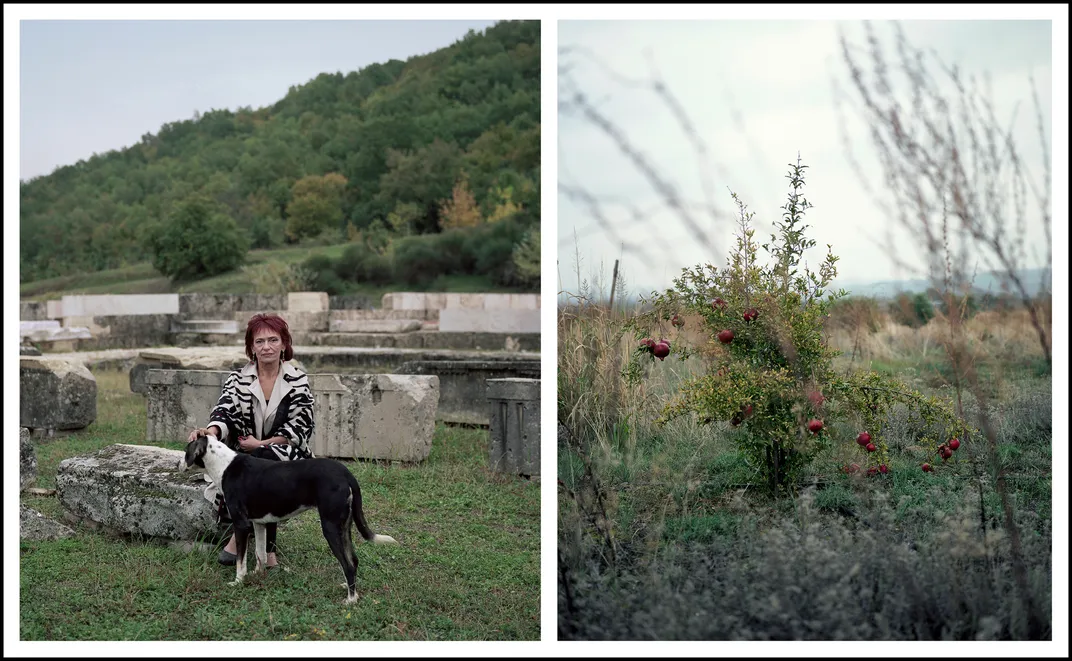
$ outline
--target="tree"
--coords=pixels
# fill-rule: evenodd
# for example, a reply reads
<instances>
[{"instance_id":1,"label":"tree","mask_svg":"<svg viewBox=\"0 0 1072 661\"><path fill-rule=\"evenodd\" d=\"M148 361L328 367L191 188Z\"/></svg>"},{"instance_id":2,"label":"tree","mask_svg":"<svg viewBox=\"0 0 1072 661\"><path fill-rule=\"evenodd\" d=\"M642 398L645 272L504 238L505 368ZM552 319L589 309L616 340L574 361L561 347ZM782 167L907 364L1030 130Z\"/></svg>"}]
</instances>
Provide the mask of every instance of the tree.
<instances>
[{"instance_id":1,"label":"tree","mask_svg":"<svg viewBox=\"0 0 1072 661\"><path fill-rule=\"evenodd\" d=\"M522 211L521 206L514 202L514 192L512 187L508 186L505 188L497 188L493 190L489 200L490 205L492 208L487 218L487 222L492 223L500 221L504 219L513 217Z\"/></svg>"},{"instance_id":2,"label":"tree","mask_svg":"<svg viewBox=\"0 0 1072 661\"><path fill-rule=\"evenodd\" d=\"M469 189L467 176L463 172L453 188L452 197L440 205L440 226L442 230L467 227L474 227L484 222L474 197Z\"/></svg>"},{"instance_id":3,"label":"tree","mask_svg":"<svg viewBox=\"0 0 1072 661\"><path fill-rule=\"evenodd\" d=\"M236 269L243 264L247 250L246 241L235 221L219 211L217 204L205 195L196 194L189 199L177 205L164 223L156 227L149 238L153 267L174 281L182 281L214 275Z\"/></svg>"},{"instance_id":4,"label":"tree","mask_svg":"<svg viewBox=\"0 0 1072 661\"><path fill-rule=\"evenodd\" d=\"M285 231L288 238L293 241L306 237L318 236L324 229L339 226L343 217L341 203L347 179L336 173L330 173L322 176L306 176L296 182L292 189L292 200L288 206L289 215Z\"/></svg>"},{"instance_id":5,"label":"tree","mask_svg":"<svg viewBox=\"0 0 1072 661\"><path fill-rule=\"evenodd\" d=\"M538 290L540 283L541 247L540 232L537 228L528 232L520 243L516 245L513 254L513 262L515 266L518 279L525 285L531 289Z\"/></svg>"},{"instance_id":6,"label":"tree","mask_svg":"<svg viewBox=\"0 0 1072 661\"><path fill-rule=\"evenodd\" d=\"M388 214L387 219L387 224L396 235L402 236L406 236L412 233L417 222L423 215L423 210L417 205L411 202L399 202L395 207L393 211Z\"/></svg>"},{"instance_id":7,"label":"tree","mask_svg":"<svg viewBox=\"0 0 1072 661\"><path fill-rule=\"evenodd\" d=\"M424 215L417 227L418 232L435 231L439 223L440 201L450 196L462 168L462 152L456 145L436 139L432 143L414 151L388 151L387 161L389 169L380 179L380 188L375 200L386 210L393 209L398 202L412 202L424 209Z\"/></svg>"}]
</instances>

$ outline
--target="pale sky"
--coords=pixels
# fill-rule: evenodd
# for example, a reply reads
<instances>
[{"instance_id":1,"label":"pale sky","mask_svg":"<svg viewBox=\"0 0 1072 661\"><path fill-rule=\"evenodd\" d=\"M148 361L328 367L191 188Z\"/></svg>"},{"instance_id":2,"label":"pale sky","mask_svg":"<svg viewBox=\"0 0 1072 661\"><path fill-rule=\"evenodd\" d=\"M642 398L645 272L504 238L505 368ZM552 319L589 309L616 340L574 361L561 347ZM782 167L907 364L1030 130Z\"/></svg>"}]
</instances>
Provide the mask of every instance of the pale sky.
<instances>
[{"instance_id":1,"label":"pale sky","mask_svg":"<svg viewBox=\"0 0 1072 661\"><path fill-rule=\"evenodd\" d=\"M157 133L163 123L191 119L195 110L257 108L280 101L292 85L303 85L321 73L348 73L373 64L425 54L453 44L471 29L481 32L496 21L322 21L150 21L35 21L21 23L20 64L20 180L51 173L56 167L137 143L144 133Z\"/></svg>"},{"instance_id":2,"label":"pale sky","mask_svg":"<svg viewBox=\"0 0 1072 661\"><path fill-rule=\"evenodd\" d=\"M788 194L787 166L800 154L806 169L805 197L815 206L804 216L817 245L806 257L809 268L817 268L830 242L839 257L839 284L913 277L896 268L876 242L885 242L888 220L862 190L849 165L839 125L851 132L855 157L867 171L873 187L882 184L872 142L858 117L846 108L847 122L839 119L834 100L833 79L857 104L840 51L838 27L842 27L851 43L866 45L860 21L697 21L559 22L558 47L580 47L585 53L559 53L559 68L568 67L571 82L559 75L559 104L567 102L578 88L686 199L703 204L705 191L696 152L666 104L652 90L629 81L650 81L653 64L707 145L709 160L708 190L715 208L728 216L720 225L698 209L693 215L717 253L704 246L607 135L578 114L558 113L559 182L613 202L602 206L612 232L599 227L590 208L560 190L558 200L558 238L560 290L577 292L576 254L581 255L580 279L610 281L614 260L620 258L628 292L637 295L668 287L683 267L709 262L722 267L732 243L736 208L728 190L733 189L754 213L759 243L769 239L773 220L779 219ZM966 73L991 73L998 116L1007 120L1017 99L1022 101L1016 129L1023 155L1041 184L1040 151L1028 75L1035 75L1048 134L1051 130L1051 37L1049 21L914 21L901 23L909 42L918 47L935 50L944 63L957 63ZM892 23L875 20L876 33L887 46L887 60L895 60ZM913 252L913 241L901 233L897 243L902 259ZM1033 244L1043 246L1040 222L1028 230ZM638 244L639 250L622 250L623 241ZM633 207L645 215L642 221L633 220Z\"/></svg>"}]
</instances>

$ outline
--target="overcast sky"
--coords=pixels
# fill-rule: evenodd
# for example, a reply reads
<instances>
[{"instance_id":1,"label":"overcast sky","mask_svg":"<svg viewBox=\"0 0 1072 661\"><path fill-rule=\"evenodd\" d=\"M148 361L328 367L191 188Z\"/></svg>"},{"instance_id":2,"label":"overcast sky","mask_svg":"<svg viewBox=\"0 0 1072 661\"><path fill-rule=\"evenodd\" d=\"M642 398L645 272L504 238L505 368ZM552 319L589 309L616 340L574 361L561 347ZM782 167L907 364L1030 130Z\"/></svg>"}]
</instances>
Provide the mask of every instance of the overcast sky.
<instances>
[{"instance_id":1,"label":"overcast sky","mask_svg":"<svg viewBox=\"0 0 1072 661\"><path fill-rule=\"evenodd\" d=\"M267 106L283 98L291 86L304 84L321 73L349 72L393 59L403 60L451 45L472 29L481 32L496 21L176 21L23 21L20 33L20 180L51 173L57 167L138 142L144 133L157 133L163 123L192 118L194 111Z\"/></svg>"},{"instance_id":2,"label":"overcast sky","mask_svg":"<svg viewBox=\"0 0 1072 661\"><path fill-rule=\"evenodd\" d=\"M709 195L716 208L728 215L736 212L730 188L755 212L760 242L767 240L789 192L786 174L799 153L807 166L805 196L814 206L804 217L818 246L807 257L808 267L816 268L830 242L839 257L839 284L907 277L874 242L885 242L888 221L861 188L848 162L840 126L851 135L854 153L873 185L880 185L878 163L866 132L854 114L841 121L834 101L834 79L851 95L846 67L839 52L838 27L844 29L851 42L866 46L861 22L807 21L696 21L560 22L558 34L560 53L559 104L567 103L578 89L610 122L614 123L661 177L698 205ZM558 113L559 183L609 201L600 205L611 231L597 225L590 207L559 190L558 237L560 290L577 292L577 253L581 280L609 280L615 259L620 258L628 293L643 294L670 286L683 267L709 262L722 267L733 241L732 219L717 226L698 209L692 213L717 252L703 245L612 140L591 121L567 110ZM1030 74L1036 79L1048 133L1051 128L1051 38L1049 21L925 21L901 23L910 42L973 74L991 73L998 116L1009 119L1015 100L1023 101L1016 126L1023 152L1041 182L1039 141L1031 103ZM708 147L710 167L706 179L691 143L669 108L650 87L633 84L650 80L656 70ZM892 23L872 23L894 60ZM900 256L911 255L917 241L895 232ZM1030 229L1032 243L1042 245L1040 223ZM623 249L622 243L638 245L638 250ZM644 216L634 221L634 209Z\"/></svg>"}]
</instances>

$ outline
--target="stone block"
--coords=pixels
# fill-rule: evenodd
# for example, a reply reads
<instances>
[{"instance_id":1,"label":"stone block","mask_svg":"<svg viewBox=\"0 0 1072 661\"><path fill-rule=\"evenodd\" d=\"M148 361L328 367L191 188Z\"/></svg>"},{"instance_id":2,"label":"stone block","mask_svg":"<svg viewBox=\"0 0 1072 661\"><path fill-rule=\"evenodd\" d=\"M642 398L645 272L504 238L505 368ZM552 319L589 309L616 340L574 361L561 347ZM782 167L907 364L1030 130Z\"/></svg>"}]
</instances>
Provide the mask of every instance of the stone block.
<instances>
[{"instance_id":1,"label":"stone block","mask_svg":"<svg viewBox=\"0 0 1072 661\"><path fill-rule=\"evenodd\" d=\"M35 510L20 504L20 539L35 541L49 541L73 536L75 532L69 527L61 523L52 520Z\"/></svg>"},{"instance_id":2,"label":"stone block","mask_svg":"<svg viewBox=\"0 0 1072 661\"><path fill-rule=\"evenodd\" d=\"M20 301L20 308L19 319L25 321L44 321L49 319L47 315L47 303L44 301Z\"/></svg>"},{"instance_id":3,"label":"stone block","mask_svg":"<svg viewBox=\"0 0 1072 661\"><path fill-rule=\"evenodd\" d=\"M439 331L444 332L520 333L541 333L540 311L519 309L464 309L448 307L439 313Z\"/></svg>"},{"instance_id":4,"label":"stone block","mask_svg":"<svg viewBox=\"0 0 1072 661\"><path fill-rule=\"evenodd\" d=\"M236 348L230 351L208 350L173 348L152 349L140 352L129 373L130 388L132 392L145 394L146 390L146 375L149 369L161 369L221 370L229 371L241 368L249 362L243 348Z\"/></svg>"},{"instance_id":5,"label":"stone block","mask_svg":"<svg viewBox=\"0 0 1072 661\"><path fill-rule=\"evenodd\" d=\"M167 314L143 314L138 315L88 316L67 316L63 318L64 325L69 328L88 328L93 339L82 338L77 340L79 350L101 350L121 348L139 348L150 346L168 344L171 322L175 315Z\"/></svg>"},{"instance_id":6,"label":"stone block","mask_svg":"<svg viewBox=\"0 0 1072 661\"><path fill-rule=\"evenodd\" d=\"M514 308L514 294L492 294L483 294L483 304L482 309L489 310L508 310Z\"/></svg>"},{"instance_id":7,"label":"stone block","mask_svg":"<svg viewBox=\"0 0 1072 661\"><path fill-rule=\"evenodd\" d=\"M433 317L438 318L438 311L414 310L374 309L342 309L329 311L329 322L360 320L414 320L423 321Z\"/></svg>"},{"instance_id":8,"label":"stone block","mask_svg":"<svg viewBox=\"0 0 1072 661\"><path fill-rule=\"evenodd\" d=\"M461 309L470 310L480 310L484 309L485 294L477 293L445 293L445 303L441 310L448 310Z\"/></svg>"},{"instance_id":9,"label":"stone block","mask_svg":"<svg viewBox=\"0 0 1072 661\"><path fill-rule=\"evenodd\" d=\"M95 453L69 458L59 463L56 475L56 489L60 504L72 517L99 525L126 534L182 540L220 539L221 530L215 520L215 510L204 497L205 482L202 470L196 469L184 472L176 470L184 452L151 446L112 444Z\"/></svg>"},{"instance_id":10,"label":"stone block","mask_svg":"<svg viewBox=\"0 0 1072 661\"><path fill-rule=\"evenodd\" d=\"M292 335L296 332L327 332L329 329L329 319L330 312L326 310L317 312L301 311L296 312L292 311L280 315L286 320ZM245 327L245 321L241 326L243 334Z\"/></svg>"},{"instance_id":11,"label":"stone block","mask_svg":"<svg viewBox=\"0 0 1072 661\"><path fill-rule=\"evenodd\" d=\"M72 430L85 428L95 420L97 405L97 384L94 376L83 364L75 362L46 357L21 356L20 361L20 425L34 430Z\"/></svg>"},{"instance_id":12,"label":"stone block","mask_svg":"<svg viewBox=\"0 0 1072 661\"><path fill-rule=\"evenodd\" d=\"M61 327L54 327L42 328L30 331L24 337L31 342L46 342L50 343L70 341L85 339L91 339L94 337L88 328L74 326L70 327L65 326Z\"/></svg>"},{"instance_id":13,"label":"stone block","mask_svg":"<svg viewBox=\"0 0 1072 661\"><path fill-rule=\"evenodd\" d=\"M489 465L492 471L530 476L540 476L540 379L507 378L503 379L488 379L486 394L489 408L490 432Z\"/></svg>"},{"instance_id":14,"label":"stone block","mask_svg":"<svg viewBox=\"0 0 1072 661\"><path fill-rule=\"evenodd\" d=\"M94 295L62 296L62 316L110 316L160 314L179 314L179 294L133 294L131 295Z\"/></svg>"},{"instance_id":15,"label":"stone block","mask_svg":"<svg viewBox=\"0 0 1072 661\"><path fill-rule=\"evenodd\" d=\"M296 312L284 310L280 311L266 309L259 311L241 310L234 312L232 316L237 326L237 334L242 336L244 342L244 335L249 321L254 315L264 313L276 314L286 321L293 337L296 332L326 332L328 329L329 311L315 312L300 311Z\"/></svg>"},{"instance_id":16,"label":"stone block","mask_svg":"<svg viewBox=\"0 0 1072 661\"><path fill-rule=\"evenodd\" d=\"M87 329L94 335L98 335L107 333L108 329L96 322L97 317L91 316L76 316L68 315L59 320L63 328L83 328Z\"/></svg>"},{"instance_id":17,"label":"stone block","mask_svg":"<svg viewBox=\"0 0 1072 661\"><path fill-rule=\"evenodd\" d=\"M510 305L511 309L539 310L541 307L541 296L538 294L509 294L510 300Z\"/></svg>"},{"instance_id":18,"label":"stone block","mask_svg":"<svg viewBox=\"0 0 1072 661\"><path fill-rule=\"evenodd\" d=\"M439 395L438 377L385 374L348 375L318 374L309 376L316 400L314 412L318 428L313 438L313 452L319 456L416 462L425 460L430 455Z\"/></svg>"},{"instance_id":19,"label":"stone block","mask_svg":"<svg viewBox=\"0 0 1072 661\"><path fill-rule=\"evenodd\" d=\"M439 378L439 401L437 409L437 420L442 422L488 426L490 422L486 388L487 379L518 378L539 379L541 374L539 359L525 360L501 360L477 359L473 360L417 360L404 363L396 370L401 374L415 374L434 375Z\"/></svg>"},{"instance_id":20,"label":"stone block","mask_svg":"<svg viewBox=\"0 0 1072 661\"><path fill-rule=\"evenodd\" d=\"M222 320L212 319L204 320L186 319L188 320L174 319L170 328L172 333L199 333L223 335L231 335L239 333L238 322L231 320Z\"/></svg>"},{"instance_id":21,"label":"stone block","mask_svg":"<svg viewBox=\"0 0 1072 661\"><path fill-rule=\"evenodd\" d=\"M341 295L329 295L329 310L344 310L367 309L372 308L375 304L372 298L366 295L360 294L345 294Z\"/></svg>"},{"instance_id":22,"label":"stone block","mask_svg":"<svg viewBox=\"0 0 1072 661\"><path fill-rule=\"evenodd\" d=\"M62 300L48 300L46 303L46 317L50 319L59 319L64 317Z\"/></svg>"},{"instance_id":23,"label":"stone block","mask_svg":"<svg viewBox=\"0 0 1072 661\"><path fill-rule=\"evenodd\" d=\"M20 427L20 491L32 486L36 482L37 474L37 464L35 450L29 429L24 427Z\"/></svg>"},{"instance_id":24,"label":"stone block","mask_svg":"<svg viewBox=\"0 0 1072 661\"><path fill-rule=\"evenodd\" d=\"M383 295L381 302L382 309L392 310L415 309L423 309L424 305L423 296L415 293L405 292L390 292Z\"/></svg>"},{"instance_id":25,"label":"stone block","mask_svg":"<svg viewBox=\"0 0 1072 661\"><path fill-rule=\"evenodd\" d=\"M310 441L315 456L408 461L422 461L430 451L439 396L439 379L433 376L374 374L356 375L308 374L314 400L314 433ZM151 369L147 373L147 437L149 441L184 440L191 429L204 424L218 401L227 371Z\"/></svg>"},{"instance_id":26,"label":"stone block","mask_svg":"<svg viewBox=\"0 0 1072 661\"><path fill-rule=\"evenodd\" d=\"M332 321L329 325L329 331L335 333L405 333L420 330L421 326L420 320L406 319L353 319Z\"/></svg>"},{"instance_id":27,"label":"stone block","mask_svg":"<svg viewBox=\"0 0 1072 661\"><path fill-rule=\"evenodd\" d=\"M20 320L19 332L21 338L29 337L34 331L42 331L59 330L61 326L60 320Z\"/></svg>"},{"instance_id":28,"label":"stone block","mask_svg":"<svg viewBox=\"0 0 1072 661\"><path fill-rule=\"evenodd\" d=\"M287 294L287 308L288 312L325 312L329 310L329 295L325 292L292 292Z\"/></svg>"},{"instance_id":29,"label":"stone block","mask_svg":"<svg viewBox=\"0 0 1072 661\"><path fill-rule=\"evenodd\" d=\"M286 296L282 294L224 294L190 293L179 295L179 315L185 319L219 319L228 320L233 319L235 311L251 310L248 316L240 320L243 330L249 317L258 312L262 312L286 309Z\"/></svg>"}]
</instances>

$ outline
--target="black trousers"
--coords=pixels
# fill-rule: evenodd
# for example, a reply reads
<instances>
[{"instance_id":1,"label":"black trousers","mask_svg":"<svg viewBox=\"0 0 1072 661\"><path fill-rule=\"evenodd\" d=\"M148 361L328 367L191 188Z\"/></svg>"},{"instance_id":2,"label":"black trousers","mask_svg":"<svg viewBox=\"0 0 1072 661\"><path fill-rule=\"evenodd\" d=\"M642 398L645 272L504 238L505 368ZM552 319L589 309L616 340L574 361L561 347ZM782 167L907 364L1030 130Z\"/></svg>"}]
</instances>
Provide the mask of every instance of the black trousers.
<instances>
[{"instance_id":1,"label":"black trousers","mask_svg":"<svg viewBox=\"0 0 1072 661\"><path fill-rule=\"evenodd\" d=\"M266 534L266 553L276 553L276 547L277 523L265 524ZM217 517L221 523L231 523L228 510L222 493L218 493L216 497L217 509ZM275 461L281 460L276 453L267 447L262 446L255 449L249 456ZM252 532L249 537L250 541L254 539Z\"/></svg>"}]
</instances>

